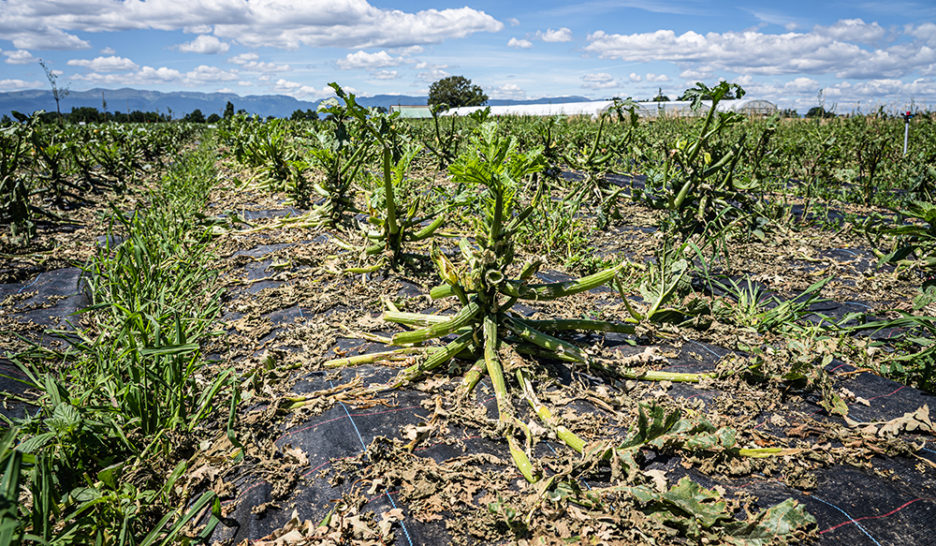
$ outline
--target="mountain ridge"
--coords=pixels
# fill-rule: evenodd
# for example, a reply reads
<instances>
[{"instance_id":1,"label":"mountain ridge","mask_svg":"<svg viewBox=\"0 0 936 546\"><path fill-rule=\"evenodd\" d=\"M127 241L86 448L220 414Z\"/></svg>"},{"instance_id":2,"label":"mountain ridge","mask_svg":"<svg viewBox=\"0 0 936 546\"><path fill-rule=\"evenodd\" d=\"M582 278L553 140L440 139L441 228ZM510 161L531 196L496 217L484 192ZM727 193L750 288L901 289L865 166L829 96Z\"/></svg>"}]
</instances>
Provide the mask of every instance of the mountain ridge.
<instances>
[{"instance_id":1,"label":"mountain ridge","mask_svg":"<svg viewBox=\"0 0 936 546\"><path fill-rule=\"evenodd\" d=\"M69 113L72 108L91 107L101 110L105 103L109 112L128 112L137 110L148 112L171 113L173 118L180 118L197 108L207 117L213 113L222 114L227 102L231 102L236 109L263 116L288 117L296 110L316 109L321 100L305 101L286 95L238 95L234 93L182 91L166 92L132 88L110 89L95 88L85 91L72 91L60 100L62 113ZM50 90L30 89L20 91L0 92L0 115L9 115L13 111L31 113L37 110L55 111L55 102ZM357 102L368 107L427 104L427 97L418 95L395 95L381 94L368 97L362 96L357 97ZM487 102L490 106L592 101L586 97L576 96L563 96L532 99L492 99Z\"/></svg>"}]
</instances>

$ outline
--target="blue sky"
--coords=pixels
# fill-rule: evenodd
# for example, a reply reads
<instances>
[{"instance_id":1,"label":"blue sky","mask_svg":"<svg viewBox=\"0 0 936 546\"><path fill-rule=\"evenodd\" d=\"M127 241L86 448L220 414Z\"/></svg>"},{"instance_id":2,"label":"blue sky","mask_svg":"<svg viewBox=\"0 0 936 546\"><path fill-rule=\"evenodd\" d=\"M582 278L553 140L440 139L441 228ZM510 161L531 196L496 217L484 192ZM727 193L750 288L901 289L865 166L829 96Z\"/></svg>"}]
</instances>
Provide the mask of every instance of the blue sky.
<instances>
[{"instance_id":1,"label":"blue sky","mask_svg":"<svg viewBox=\"0 0 936 546\"><path fill-rule=\"evenodd\" d=\"M227 91L241 95L279 93L312 100L329 94L328 82L334 81L361 94L425 94L431 82L448 75L464 75L483 87L492 98L531 98L563 95L650 98L659 90L673 97L698 80L711 84L722 79L742 84L753 98L767 98L783 106L804 109L816 105L820 88L827 108L834 104L839 111L906 108L910 103L936 108L936 2L753 1L734 5L687 0L497 2L489 0L446 2L371 0L0 0L0 92L48 87L39 58L59 74L59 82L75 90L129 87L167 91Z\"/></svg>"}]
</instances>

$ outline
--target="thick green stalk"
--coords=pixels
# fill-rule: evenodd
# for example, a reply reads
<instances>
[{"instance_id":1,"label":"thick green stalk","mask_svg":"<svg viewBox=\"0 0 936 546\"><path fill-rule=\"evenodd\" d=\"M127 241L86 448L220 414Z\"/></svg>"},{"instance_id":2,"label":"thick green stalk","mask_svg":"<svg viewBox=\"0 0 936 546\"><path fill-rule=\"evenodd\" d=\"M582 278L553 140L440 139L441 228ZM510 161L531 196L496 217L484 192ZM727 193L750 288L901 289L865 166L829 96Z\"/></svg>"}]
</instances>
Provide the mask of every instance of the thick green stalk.
<instances>
[{"instance_id":1,"label":"thick green stalk","mask_svg":"<svg viewBox=\"0 0 936 546\"><path fill-rule=\"evenodd\" d=\"M426 360L422 363L413 365L403 370L393 382L387 385L377 387L372 390L379 391L396 389L407 383L419 378L422 374L435 368L447 362L453 358L471 345L473 338L473 332L469 331L456 339L442 348L430 354Z\"/></svg>"},{"instance_id":2,"label":"thick green stalk","mask_svg":"<svg viewBox=\"0 0 936 546\"><path fill-rule=\"evenodd\" d=\"M431 339L442 337L451 333L471 323L480 311L480 307L477 302L470 302L448 321L435 324L426 328L409 332L403 332L395 334L392 339L393 343L397 345L418 343Z\"/></svg>"},{"instance_id":3,"label":"thick green stalk","mask_svg":"<svg viewBox=\"0 0 936 546\"><path fill-rule=\"evenodd\" d=\"M526 372L522 369L517 371L516 375L526 398L531 407L544 424L554 431L557 437L578 453L584 453L584 448L587 443L567 428L557 422L559 421L551 414L550 410L539 401Z\"/></svg>"},{"instance_id":4,"label":"thick green stalk","mask_svg":"<svg viewBox=\"0 0 936 546\"><path fill-rule=\"evenodd\" d=\"M490 315L484 317L483 327L484 339L484 359L487 371L492 383L495 393L500 422L507 422L509 418L507 395L507 390L502 368L497 353L497 325L495 321Z\"/></svg>"},{"instance_id":5,"label":"thick green stalk","mask_svg":"<svg viewBox=\"0 0 936 546\"><path fill-rule=\"evenodd\" d=\"M422 348L408 347L389 351L371 353L344 358L330 360L323 363L323 367L327 369L339 368L372 363L383 360L399 360L407 355L425 353L426 349Z\"/></svg>"},{"instance_id":6,"label":"thick green stalk","mask_svg":"<svg viewBox=\"0 0 936 546\"><path fill-rule=\"evenodd\" d=\"M410 326L427 327L449 321L453 317L441 315L433 315L395 311L388 311L383 314L382 319L386 321Z\"/></svg>"},{"instance_id":7,"label":"thick green stalk","mask_svg":"<svg viewBox=\"0 0 936 546\"><path fill-rule=\"evenodd\" d=\"M527 285L519 281L508 280L499 286L499 291L506 295L527 300L552 300L590 290L609 282L620 270L624 264L619 265L576 280L538 285Z\"/></svg>"},{"instance_id":8,"label":"thick green stalk","mask_svg":"<svg viewBox=\"0 0 936 546\"><path fill-rule=\"evenodd\" d=\"M576 346L570 343L544 333L537 330L524 321L515 317L505 319L505 326L515 334L527 341L553 354L555 358L571 362L584 363L588 362L588 357Z\"/></svg>"},{"instance_id":9,"label":"thick green stalk","mask_svg":"<svg viewBox=\"0 0 936 546\"><path fill-rule=\"evenodd\" d=\"M457 390L457 397L462 398L467 397L475 387L480 380L486 368L485 358L482 358L477 360L473 366L466 372L460 385Z\"/></svg>"}]
</instances>

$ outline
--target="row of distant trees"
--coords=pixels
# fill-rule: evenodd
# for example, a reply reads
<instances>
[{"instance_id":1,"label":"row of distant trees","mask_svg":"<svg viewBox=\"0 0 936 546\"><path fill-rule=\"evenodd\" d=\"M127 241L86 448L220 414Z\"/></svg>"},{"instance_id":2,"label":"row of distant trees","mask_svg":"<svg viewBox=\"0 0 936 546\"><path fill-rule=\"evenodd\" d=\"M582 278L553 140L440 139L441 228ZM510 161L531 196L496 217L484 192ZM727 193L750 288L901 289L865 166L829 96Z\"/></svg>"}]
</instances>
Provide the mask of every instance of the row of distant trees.
<instances>
[{"instance_id":1,"label":"row of distant trees","mask_svg":"<svg viewBox=\"0 0 936 546\"><path fill-rule=\"evenodd\" d=\"M173 113L146 112L139 110L127 112L113 112L87 107L73 107L70 113L45 112L39 115L39 121L43 123L52 123L60 120L75 123L100 123L105 122L128 123L165 122L173 119ZM222 115L215 113L205 116L201 109L196 109L180 118L184 121L196 123L217 123L223 119L232 118L235 114L234 105L228 100ZM290 119L295 120L311 120L318 119L318 113L311 109L297 109L291 114ZM8 124L14 121L25 122L30 116L13 110L12 116L4 114L0 120L0 124ZM241 109L235 113L239 114L247 114L246 110Z\"/></svg>"}]
</instances>

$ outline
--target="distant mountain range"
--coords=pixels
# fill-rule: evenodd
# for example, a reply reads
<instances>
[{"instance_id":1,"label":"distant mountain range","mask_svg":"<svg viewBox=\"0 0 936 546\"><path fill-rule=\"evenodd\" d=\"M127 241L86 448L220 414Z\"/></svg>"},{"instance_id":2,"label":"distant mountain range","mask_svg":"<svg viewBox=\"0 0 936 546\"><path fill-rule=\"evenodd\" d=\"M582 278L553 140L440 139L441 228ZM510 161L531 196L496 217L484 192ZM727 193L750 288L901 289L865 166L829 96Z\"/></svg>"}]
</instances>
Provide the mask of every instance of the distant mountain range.
<instances>
[{"instance_id":1,"label":"distant mountain range","mask_svg":"<svg viewBox=\"0 0 936 546\"><path fill-rule=\"evenodd\" d=\"M113 90L96 88L86 91L72 91L60 101L62 113L69 113L72 108L91 107L101 110L105 101L107 112L128 112L136 110L147 112L172 113L173 118L179 118L198 108L206 116L215 113L222 114L227 102L231 102L236 109L263 116L288 117L296 110L316 109L320 101L302 101L286 95L258 95L240 96L232 93L168 92L141 90L126 88ZM17 111L30 114L37 110L55 111L55 104L51 91L38 89L0 93L0 115ZM427 103L427 96L391 95L376 95L368 97L358 97L358 102L366 106L419 105ZM587 98L578 96L567 96L524 100L493 99L488 101L488 105L540 104L591 101Z\"/></svg>"}]
</instances>

